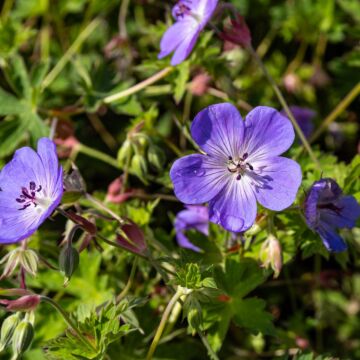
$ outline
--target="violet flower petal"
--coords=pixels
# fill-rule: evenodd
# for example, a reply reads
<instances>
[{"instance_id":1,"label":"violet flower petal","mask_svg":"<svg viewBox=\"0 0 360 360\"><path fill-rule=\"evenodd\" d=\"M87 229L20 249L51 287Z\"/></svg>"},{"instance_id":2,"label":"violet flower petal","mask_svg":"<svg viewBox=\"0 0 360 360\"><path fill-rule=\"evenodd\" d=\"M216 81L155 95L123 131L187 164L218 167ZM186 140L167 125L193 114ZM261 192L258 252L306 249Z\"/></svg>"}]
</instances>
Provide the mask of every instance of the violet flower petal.
<instances>
[{"instance_id":1,"label":"violet flower petal","mask_svg":"<svg viewBox=\"0 0 360 360\"><path fill-rule=\"evenodd\" d=\"M274 157L274 158L253 162L252 164L254 168L253 183L257 200L261 205L271 210L280 211L290 206L295 201L296 197L297 191L301 183L302 176L301 169L298 163L290 159L282 157Z\"/></svg>"},{"instance_id":2,"label":"violet flower petal","mask_svg":"<svg viewBox=\"0 0 360 360\"><path fill-rule=\"evenodd\" d=\"M255 107L246 117L245 124L245 137L244 152L248 153L250 162L255 160L256 158L273 157L277 156L287 151L292 144L294 140L295 135L293 127L290 121L273 108L264 106Z\"/></svg>"},{"instance_id":3,"label":"violet flower petal","mask_svg":"<svg viewBox=\"0 0 360 360\"><path fill-rule=\"evenodd\" d=\"M338 234L334 228L325 223L324 223L319 227L318 231L323 243L327 249L328 251L335 252L341 252L346 250L347 246L344 240Z\"/></svg>"},{"instance_id":4,"label":"violet flower petal","mask_svg":"<svg viewBox=\"0 0 360 360\"><path fill-rule=\"evenodd\" d=\"M246 179L240 184L234 177L228 181L227 186L214 198L209 202L210 218L211 221L222 226L227 230L233 232L240 232L249 229L253 224L255 220L257 207L256 206L256 197L250 184Z\"/></svg>"},{"instance_id":5,"label":"violet flower petal","mask_svg":"<svg viewBox=\"0 0 360 360\"><path fill-rule=\"evenodd\" d=\"M56 153L56 146L51 140L44 138L39 140L38 145L38 153L27 147L22 148L16 151L14 157L2 170L0 176L0 243L12 243L20 241L32 235L45 220L53 212L60 202L63 194L63 173L62 169L59 165Z\"/></svg>"},{"instance_id":6,"label":"violet flower petal","mask_svg":"<svg viewBox=\"0 0 360 360\"><path fill-rule=\"evenodd\" d=\"M181 158L175 161L170 171L170 176L174 186L175 195L185 204L199 204L207 202L216 196L222 189L225 185L222 181L223 177L227 175L223 168L212 159L203 155L197 154L193 154Z\"/></svg>"},{"instance_id":7,"label":"violet flower petal","mask_svg":"<svg viewBox=\"0 0 360 360\"><path fill-rule=\"evenodd\" d=\"M192 229L194 229L202 233L207 236L209 233L209 224L208 226L209 219L208 208L203 206L188 205L185 210L179 212L176 216L174 225L176 233L176 238L179 245L184 248L190 249L197 252L201 251L201 249L190 242L190 241L185 234L185 231Z\"/></svg>"},{"instance_id":8,"label":"violet flower petal","mask_svg":"<svg viewBox=\"0 0 360 360\"><path fill-rule=\"evenodd\" d=\"M200 146L203 151L212 156L221 158L227 160L229 156L234 156L239 153L243 142L244 132L244 122L236 107L228 103L219 104L210 106L198 113L191 125L191 134L196 143Z\"/></svg>"}]
</instances>

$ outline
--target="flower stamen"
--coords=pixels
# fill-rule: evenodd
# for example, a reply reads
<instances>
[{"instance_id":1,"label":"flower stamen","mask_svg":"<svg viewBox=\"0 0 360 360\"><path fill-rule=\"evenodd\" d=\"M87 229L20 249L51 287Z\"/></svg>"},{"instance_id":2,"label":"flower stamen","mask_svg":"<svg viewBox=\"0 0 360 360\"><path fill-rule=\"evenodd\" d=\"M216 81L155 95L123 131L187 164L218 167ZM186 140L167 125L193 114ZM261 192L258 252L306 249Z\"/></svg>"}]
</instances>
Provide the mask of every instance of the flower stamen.
<instances>
[{"instance_id":1,"label":"flower stamen","mask_svg":"<svg viewBox=\"0 0 360 360\"><path fill-rule=\"evenodd\" d=\"M252 165L248 162L244 162L248 157L248 153L243 153L243 157L239 157L237 161L234 161L232 156L228 156L227 168L230 173L236 173L237 175L236 180L240 180L242 176L246 173L247 169L251 171L255 170L254 169Z\"/></svg>"},{"instance_id":2,"label":"flower stamen","mask_svg":"<svg viewBox=\"0 0 360 360\"><path fill-rule=\"evenodd\" d=\"M42 185L37 186L35 182L34 181L30 181L29 186L28 188L24 187L21 188L21 193L18 198L14 199L19 203L24 205L23 206L17 210L24 210L26 209L33 204L36 208L39 204L39 199L36 198L36 193L39 193L42 189Z\"/></svg>"}]
</instances>

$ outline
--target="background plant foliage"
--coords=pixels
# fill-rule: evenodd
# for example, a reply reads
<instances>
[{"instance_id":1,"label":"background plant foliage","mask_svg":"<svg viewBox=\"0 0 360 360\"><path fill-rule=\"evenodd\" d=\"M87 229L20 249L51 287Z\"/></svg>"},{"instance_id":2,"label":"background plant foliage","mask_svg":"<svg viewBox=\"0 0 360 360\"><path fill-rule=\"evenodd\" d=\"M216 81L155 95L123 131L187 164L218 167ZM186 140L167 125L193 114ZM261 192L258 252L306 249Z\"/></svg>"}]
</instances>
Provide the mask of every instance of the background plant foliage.
<instances>
[{"instance_id":1,"label":"background plant foliage","mask_svg":"<svg viewBox=\"0 0 360 360\"><path fill-rule=\"evenodd\" d=\"M27 284L34 292L51 297L70 313L81 332L89 338L95 348L88 348L69 330L61 317L45 303L37 308L35 320L35 339L24 359L139 359L145 357L162 313L178 285L191 291L173 311L156 352L156 359L205 359L209 356L201 338L206 337L211 347L221 359L249 358L310 359L360 359L360 228L341 232L348 242L349 251L331 256L323 246L319 238L308 229L297 211L289 211L274 215L274 227L283 250L284 267L279 278L273 280L271 271L260 267L260 249L267 236L266 220L255 233L246 233L243 245L217 226L211 225L209 238L192 231L188 237L205 251L200 254L178 248L174 239L173 218L183 207L173 198L169 172L172 163L177 157L195 150L189 135L189 125L195 114L207 105L225 101L234 102L244 116L253 106L266 105L279 108L279 103L271 87L246 50L239 47L227 48L211 29L204 31L189 59L175 68L168 69L163 79L131 94L126 93L114 102L111 97L167 68L170 59L157 60L160 39L171 19L171 2L147 0L4 0L0 16L0 165L4 164L19 146L33 144L57 125L55 137L67 172L74 161L86 182L87 190L119 216L126 216L142 228L154 262L139 259L134 265L135 255L105 243L97 244L93 241L80 255L80 262L66 287L62 273L39 262L37 276L27 276ZM356 0L283 1L257 0L233 0L232 2L245 17L252 34L253 45L290 103L316 110L315 129L320 125L357 83L360 65L360 3ZM347 194L353 194L360 202L359 102L354 102L343 109L313 146L322 168L315 166L298 142L290 151L290 156L297 156L302 167L304 178L296 205L300 205L309 186L322 176L335 178ZM65 222L58 215L55 222L49 222L32 237L29 247L56 268ZM128 188L136 189L136 195L119 204L106 201L107 186L122 173ZM105 219L96 219L98 231L112 241L118 225ZM193 78L200 73L208 73L209 83L202 96L195 95ZM2 288L18 287L16 275L2 282ZM84 196L74 201L85 210L94 207ZM126 298L116 300L131 276ZM85 236L75 237L74 245L78 250ZM1 249L3 256L16 246L8 246ZM11 353L4 352L0 358L8 359Z\"/></svg>"}]
</instances>

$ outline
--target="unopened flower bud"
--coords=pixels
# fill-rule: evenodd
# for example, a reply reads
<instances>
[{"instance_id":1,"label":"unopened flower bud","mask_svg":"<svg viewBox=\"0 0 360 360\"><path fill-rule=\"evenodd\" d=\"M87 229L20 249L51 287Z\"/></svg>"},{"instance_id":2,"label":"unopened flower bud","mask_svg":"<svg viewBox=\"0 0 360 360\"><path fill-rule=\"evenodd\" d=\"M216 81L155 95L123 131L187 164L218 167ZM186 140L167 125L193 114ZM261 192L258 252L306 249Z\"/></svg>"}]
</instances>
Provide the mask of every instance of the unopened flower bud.
<instances>
[{"instance_id":1,"label":"unopened flower bud","mask_svg":"<svg viewBox=\"0 0 360 360\"><path fill-rule=\"evenodd\" d=\"M164 165L165 160L163 151L157 146L155 145L151 145L148 150L147 155L148 160L150 164L154 166L157 170L162 170Z\"/></svg>"},{"instance_id":2,"label":"unopened flower bud","mask_svg":"<svg viewBox=\"0 0 360 360\"><path fill-rule=\"evenodd\" d=\"M12 275L19 262L19 256L18 249L16 249L11 251L7 254L1 259L0 264L6 263L5 264L5 265L1 278L2 279L6 278Z\"/></svg>"},{"instance_id":3,"label":"unopened flower bud","mask_svg":"<svg viewBox=\"0 0 360 360\"><path fill-rule=\"evenodd\" d=\"M127 220L127 224L121 225L122 234L118 234L116 240L118 244L126 250L127 250L140 255L146 255L147 245L145 241L144 235L140 228L136 224L130 220Z\"/></svg>"},{"instance_id":4,"label":"unopened flower bud","mask_svg":"<svg viewBox=\"0 0 360 360\"><path fill-rule=\"evenodd\" d=\"M140 154L135 154L132 159L131 164L131 171L137 176L141 179L143 179L146 177L147 171L147 164L143 156L139 155Z\"/></svg>"},{"instance_id":5,"label":"unopened flower bud","mask_svg":"<svg viewBox=\"0 0 360 360\"><path fill-rule=\"evenodd\" d=\"M128 139L126 139L123 143L118 153L118 154L117 158L120 165L121 166L125 166L128 158L132 156L133 153L131 141Z\"/></svg>"},{"instance_id":6,"label":"unopened flower bud","mask_svg":"<svg viewBox=\"0 0 360 360\"><path fill-rule=\"evenodd\" d=\"M39 305L41 298L39 295L25 295L15 300L11 300L3 299L0 300L0 304L4 305L6 306L6 310L13 311L24 311L26 312L35 310L38 305Z\"/></svg>"},{"instance_id":7,"label":"unopened flower bud","mask_svg":"<svg viewBox=\"0 0 360 360\"><path fill-rule=\"evenodd\" d=\"M1 327L0 338L0 352L1 352L9 345L10 345L15 329L19 323L21 319L21 315L20 313L16 313L7 317L3 322Z\"/></svg>"},{"instance_id":8,"label":"unopened flower bud","mask_svg":"<svg viewBox=\"0 0 360 360\"><path fill-rule=\"evenodd\" d=\"M36 275L37 271L38 257L35 251L28 249L24 249L20 247L11 251L5 256L3 258L0 263L4 263L6 264L3 272L0 278L7 278L13 274L18 265L21 265L24 270L34 276Z\"/></svg>"},{"instance_id":9,"label":"unopened flower bud","mask_svg":"<svg viewBox=\"0 0 360 360\"><path fill-rule=\"evenodd\" d=\"M246 48L247 47L251 46L251 36L250 31L243 17L239 14L237 14L236 19L231 19L231 23L225 26L221 36L224 40L229 41L236 44Z\"/></svg>"},{"instance_id":10,"label":"unopened flower bud","mask_svg":"<svg viewBox=\"0 0 360 360\"><path fill-rule=\"evenodd\" d=\"M60 271L66 278L66 282L69 281L74 272L77 268L79 263L79 253L74 247L66 245L61 251L60 253L59 260L59 265Z\"/></svg>"},{"instance_id":11,"label":"unopened flower bud","mask_svg":"<svg viewBox=\"0 0 360 360\"><path fill-rule=\"evenodd\" d=\"M296 93L299 89L301 85L301 81L299 77L295 74L293 73L289 73L285 75L283 79L283 83L286 90L290 93Z\"/></svg>"},{"instance_id":12,"label":"unopened flower bud","mask_svg":"<svg viewBox=\"0 0 360 360\"><path fill-rule=\"evenodd\" d=\"M34 332L33 325L28 321L24 319L16 326L12 339L12 342L13 352L15 356L18 356L24 353L30 346L34 336Z\"/></svg>"},{"instance_id":13,"label":"unopened flower bud","mask_svg":"<svg viewBox=\"0 0 360 360\"><path fill-rule=\"evenodd\" d=\"M106 201L107 201L118 204L122 203L129 199L135 192L135 190L133 189L126 189L126 191L123 190L123 179L122 177L118 177L113 181L109 184L106 197Z\"/></svg>"},{"instance_id":14,"label":"unopened flower bud","mask_svg":"<svg viewBox=\"0 0 360 360\"><path fill-rule=\"evenodd\" d=\"M278 239L273 236L274 235L270 235L265 241L262 246L260 252L260 258L263 264L263 267L267 268L271 267L274 272L274 278L277 278L279 276L282 266L282 252L281 245Z\"/></svg>"},{"instance_id":15,"label":"unopened flower bud","mask_svg":"<svg viewBox=\"0 0 360 360\"><path fill-rule=\"evenodd\" d=\"M26 272L34 276L36 276L37 272L39 259L37 253L34 251L30 249L26 249L21 251L20 262L21 265Z\"/></svg>"},{"instance_id":16,"label":"unopened flower bud","mask_svg":"<svg viewBox=\"0 0 360 360\"><path fill-rule=\"evenodd\" d=\"M208 74L204 73L200 73L193 78L191 83L189 89L192 94L196 96L202 96L207 92L211 78Z\"/></svg>"}]
</instances>

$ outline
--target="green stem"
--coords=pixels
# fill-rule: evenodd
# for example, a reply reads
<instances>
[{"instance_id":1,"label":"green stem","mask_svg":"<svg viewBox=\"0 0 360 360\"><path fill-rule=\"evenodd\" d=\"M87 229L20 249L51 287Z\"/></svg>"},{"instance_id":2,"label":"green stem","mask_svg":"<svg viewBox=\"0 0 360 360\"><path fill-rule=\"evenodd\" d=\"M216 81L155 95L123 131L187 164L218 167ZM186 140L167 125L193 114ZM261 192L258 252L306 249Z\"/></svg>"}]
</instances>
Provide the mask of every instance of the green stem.
<instances>
[{"instance_id":1,"label":"green stem","mask_svg":"<svg viewBox=\"0 0 360 360\"><path fill-rule=\"evenodd\" d=\"M314 163L319 167L321 166L318 161L316 156L312 150L310 145L307 140L305 136L294 117L287 103L275 81L269 73L264 65L258 55L251 46L249 49L252 55L257 62L259 66L262 70L267 79L273 88L274 91L277 96L279 101L284 109L288 117L292 123L299 137Z\"/></svg>"},{"instance_id":2,"label":"green stem","mask_svg":"<svg viewBox=\"0 0 360 360\"><path fill-rule=\"evenodd\" d=\"M91 195L87 193L86 194L86 199L93 203L94 205L110 215L121 224L123 224L126 222L114 212L103 204L103 203Z\"/></svg>"},{"instance_id":3,"label":"green stem","mask_svg":"<svg viewBox=\"0 0 360 360\"><path fill-rule=\"evenodd\" d=\"M91 33L99 26L100 20L95 18L84 30L82 30L78 37L65 53L55 66L45 78L42 84L41 89L42 91L50 85L56 78L71 59L79 50L84 41L88 38Z\"/></svg>"},{"instance_id":4,"label":"green stem","mask_svg":"<svg viewBox=\"0 0 360 360\"><path fill-rule=\"evenodd\" d=\"M61 315L67 324L76 334L83 344L90 348L97 353L99 351L94 346L93 344L89 342L89 340L84 337L76 326L65 311L60 305L50 298L45 296L41 296L41 300L48 303L49 304L57 310Z\"/></svg>"},{"instance_id":5,"label":"green stem","mask_svg":"<svg viewBox=\"0 0 360 360\"><path fill-rule=\"evenodd\" d=\"M198 334L200 337L202 341L208 352L209 357L213 360L219 360L218 356L216 354L213 350L208 342L208 341L205 335L200 331L199 330Z\"/></svg>"},{"instance_id":6,"label":"green stem","mask_svg":"<svg viewBox=\"0 0 360 360\"><path fill-rule=\"evenodd\" d=\"M1 14L0 16L4 21L7 20L9 13L11 10L14 4L14 0L5 0L4 5L3 3Z\"/></svg>"},{"instance_id":7,"label":"green stem","mask_svg":"<svg viewBox=\"0 0 360 360\"><path fill-rule=\"evenodd\" d=\"M166 308L164 312L159 325L155 334L155 336L151 344L150 348L146 357L146 360L151 360L160 340L162 334L170 314L174 306L180 298L184 294L184 290L183 288L179 286L177 290L171 299Z\"/></svg>"},{"instance_id":8,"label":"green stem","mask_svg":"<svg viewBox=\"0 0 360 360\"><path fill-rule=\"evenodd\" d=\"M134 278L136 273L136 270L138 262L138 258L136 257L133 263L128 281L126 285L119 295L117 296L116 301L118 303L127 295L133 283Z\"/></svg>"},{"instance_id":9,"label":"green stem","mask_svg":"<svg viewBox=\"0 0 360 360\"><path fill-rule=\"evenodd\" d=\"M83 144L79 143L76 148L77 148L77 151L91 157L104 162L112 166L117 169L119 169L120 168L118 163L117 160L110 156L100 151L87 146Z\"/></svg>"},{"instance_id":10,"label":"green stem","mask_svg":"<svg viewBox=\"0 0 360 360\"><path fill-rule=\"evenodd\" d=\"M325 119L322 123L321 125L312 136L310 139L310 143L314 142L331 123L339 116L360 93L360 82L358 82L346 96L336 107Z\"/></svg>"},{"instance_id":11,"label":"green stem","mask_svg":"<svg viewBox=\"0 0 360 360\"><path fill-rule=\"evenodd\" d=\"M104 103L107 104L115 102L120 99L131 95L140 91L148 86L153 84L154 83L167 76L173 69L173 67L166 67L166 68L155 74L149 78L137 84L130 88L112 95L105 97L103 100Z\"/></svg>"},{"instance_id":12,"label":"green stem","mask_svg":"<svg viewBox=\"0 0 360 360\"><path fill-rule=\"evenodd\" d=\"M120 37L127 38L126 19L130 0L123 0L121 3L119 14L119 21L118 19L119 25L119 33Z\"/></svg>"}]
</instances>

